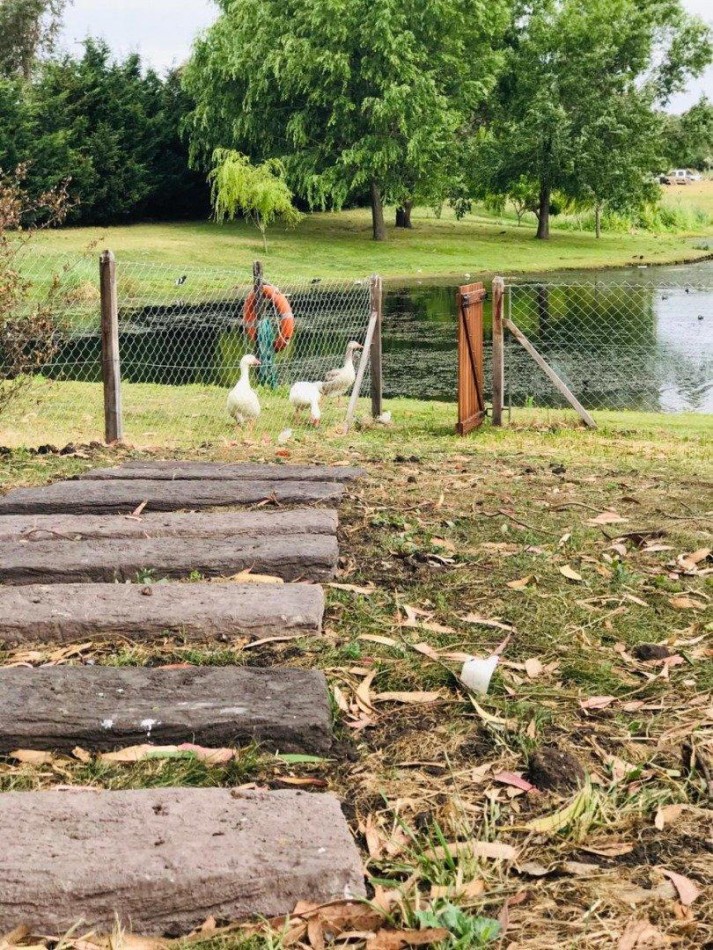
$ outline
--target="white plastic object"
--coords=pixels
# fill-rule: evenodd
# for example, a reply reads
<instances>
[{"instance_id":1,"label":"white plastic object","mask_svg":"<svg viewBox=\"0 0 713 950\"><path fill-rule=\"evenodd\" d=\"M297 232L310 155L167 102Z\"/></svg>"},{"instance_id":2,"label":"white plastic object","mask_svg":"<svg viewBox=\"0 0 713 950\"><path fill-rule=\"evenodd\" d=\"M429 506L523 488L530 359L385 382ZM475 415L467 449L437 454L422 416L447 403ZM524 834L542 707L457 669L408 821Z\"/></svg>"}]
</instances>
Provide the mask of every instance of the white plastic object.
<instances>
[{"instance_id":1,"label":"white plastic object","mask_svg":"<svg viewBox=\"0 0 713 950\"><path fill-rule=\"evenodd\" d=\"M486 659L474 658L466 661L461 672L461 680L465 686L473 692L482 695L486 695L489 688L490 682L499 662L499 655L492 655Z\"/></svg>"}]
</instances>

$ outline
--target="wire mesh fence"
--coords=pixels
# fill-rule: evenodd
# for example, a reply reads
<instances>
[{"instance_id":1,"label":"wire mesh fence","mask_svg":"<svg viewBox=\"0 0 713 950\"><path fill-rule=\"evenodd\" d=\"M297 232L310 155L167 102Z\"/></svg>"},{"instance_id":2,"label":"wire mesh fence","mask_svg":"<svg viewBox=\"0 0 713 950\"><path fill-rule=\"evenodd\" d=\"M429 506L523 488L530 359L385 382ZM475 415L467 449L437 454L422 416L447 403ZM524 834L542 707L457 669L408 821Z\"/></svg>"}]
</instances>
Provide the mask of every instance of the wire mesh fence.
<instances>
[{"instance_id":1,"label":"wire mesh fence","mask_svg":"<svg viewBox=\"0 0 713 950\"><path fill-rule=\"evenodd\" d=\"M168 266L119 260L117 267L119 350L125 440L138 446L196 445L250 435L268 442L318 426L325 432L344 423L372 310L372 280L308 280L275 287L268 274L259 288L249 274L206 268ZM52 343L45 361L15 368L31 377L31 385L1 414L0 435L4 444L40 445L59 427L67 442L102 438L104 427L100 284L96 253L75 259L48 259L29 253L20 262L28 290L18 308L18 319L28 318L39 305L52 310ZM370 408L371 377L367 361L356 407L357 418ZM228 397L243 375L248 378L233 400L233 415L228 412ZM259 408L259 415L239 411L245 397ZM240 368L248 354L259 358L260 366ZM289 328L278 308L284 305L292 320ZM306 384L290 399L294 383ZM0 346L0 380L3 372Z\"/></svg>"},{"instance_id":2,"label":"wire mesh fence","mask_svg":"<svg viewBox=\"0 0 713 950\"><path fill-rule=\"evenodd\" d=\"M120 262L117 270L123 409L125 436L129 442L192 443L234 437L241 427L270 438L318 425L326 429L343 423L371 313L371 282L367 279L354 281L314 280L275 286L266 274L261 287L246 275L195 268L176 269L148 264ZM366 370L359 393L365 400L370 392L370 374ZM341 368L341 385L321 385ZM253 355L260 365L251 366L244 357ZM294 384L302 384L297 393L291 393Z\"/></svg>"},{"instance_id":3,"label":"wire mesh fence","mask_svg":"<svg viewBox=\"0 0 713 950\"><path fill-rule=\"evenodd\" d=\"M647 280L579 280L570 281L509 283L506 290L506 315L529 339L587 410L632 410L652 412L713 412L713 283L670 283L666 286ZM506 383L510 402L515 406L564 406L566 402L512 337L506 343Z\"/></svg>"}]
</instances>

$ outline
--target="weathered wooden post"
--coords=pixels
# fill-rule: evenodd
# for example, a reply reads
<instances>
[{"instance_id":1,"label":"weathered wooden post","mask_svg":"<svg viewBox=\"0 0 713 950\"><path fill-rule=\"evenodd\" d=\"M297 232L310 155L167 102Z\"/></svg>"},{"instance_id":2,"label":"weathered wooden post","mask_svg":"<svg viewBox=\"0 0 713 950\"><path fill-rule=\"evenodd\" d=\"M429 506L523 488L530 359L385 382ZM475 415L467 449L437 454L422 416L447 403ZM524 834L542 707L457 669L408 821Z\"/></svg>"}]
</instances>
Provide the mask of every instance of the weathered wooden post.
<instances>
[{"instance_id":1,"label":"weathered wooden post","mask_svg":"<svg viewBox=\"0 0 713 950\"><path fill-rule=\"evenodd\" d=\"M102 351L102 372L104 395L105 440L108 444L123 440L123 428L118 313L118 300L116 276L116 263L114 254L107 250L100 257L101 329Z\"/></svg>"},{"instance_id":2,"label":"weathered wooden post","mask_svg":"<svg viewBox=\"0 0 713 950\"><path fill-rule=\"evenodd\" d=\"M383 285L381 276L374 275L371 279L370 287L371 313L376 315L376 320L370 353L372 416L377 419L383 412L383 384L382 361L382 335L383 313Z\"/></svg>"},{"instance_id":3,"label":"weathered wooden post","mask_svg":"<svg viewBox=\"0 0 713 950\"><path fill-rule=\"evenodd\" d=\"M493 311L492 328L492 425L497 426L502 426L502 420L504 396L504 333L503 314L505 291L505 283L503 277L495 277L492 286Z\"/></svg>"}]
</instances>

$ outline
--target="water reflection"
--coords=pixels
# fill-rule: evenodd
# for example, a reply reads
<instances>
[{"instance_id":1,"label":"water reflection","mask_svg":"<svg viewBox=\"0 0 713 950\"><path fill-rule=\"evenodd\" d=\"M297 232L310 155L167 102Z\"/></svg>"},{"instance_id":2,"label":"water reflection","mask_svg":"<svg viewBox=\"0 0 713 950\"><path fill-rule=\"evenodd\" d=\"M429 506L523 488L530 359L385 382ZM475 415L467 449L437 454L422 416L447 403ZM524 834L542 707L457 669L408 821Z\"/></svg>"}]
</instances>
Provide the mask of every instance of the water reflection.
<instances>
[{"instance_id":1,"label":"water reflection","mask_svg":"<svg viewBox=\"0 0 713 950\"><path fill-rule=\"evenodd\" d=\"M580 274L567 273L514 282L508 306L510 315L588 408L712 412L713 403L713 262L684 268L655 268ZM226 386L235 384L238 363L249 345L241 328L242 301L234 298L185 307L145 307L122 313L122 375L126 381L184 385L192 383ZM456 395L456 331L455 286L387 287L384 306L384 380L386 397L407 396L421 399L453 401ZM341 353L355 332L346 325L348 313L364 313L368 303L368 287L355 285L342 295L317 289L304 299L293 302L299 329L287 354L277 361L277 375L281 385L295 379L318 379L335 364L334 354ZM561 397L518 344L510 340L506 348L507 399L514 405L561 406ZM48 372L58 378L100 381L100 340L95 333L69 340ZM486 373L490 379L491 300L485 301Z\"/></svg>"}]
</instances>

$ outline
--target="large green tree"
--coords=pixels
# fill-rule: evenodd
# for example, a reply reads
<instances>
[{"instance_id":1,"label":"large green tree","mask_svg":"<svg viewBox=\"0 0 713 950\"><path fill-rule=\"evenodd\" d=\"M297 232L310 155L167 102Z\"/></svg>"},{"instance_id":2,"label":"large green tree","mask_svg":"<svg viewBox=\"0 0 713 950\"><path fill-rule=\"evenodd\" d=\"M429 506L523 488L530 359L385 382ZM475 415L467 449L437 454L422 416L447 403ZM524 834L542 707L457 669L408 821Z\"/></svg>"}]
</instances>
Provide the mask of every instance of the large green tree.
<instances>
[{"instance_id":1,"label":"large green tree","mask_svg":"<svg viewBox=\"0 0 713 950\"><path fill-rule=\"evenodd\" d=\"M186 73L186 85L197 104L189 122L194 160L207 166L215 148L234 148L258 162L277 157L284 165L291 188L312 207L339 207L349 199L368 193L372 209L374 239L385 239L384 207L385 202L437 201L444 196L452 170L456 139L492 89L498 64L497 44L507 21L508 0L270 0L217 0L223 14L197 43Z\"/></svg>"},{"instance_id":2,"label":"large green tree","mask_svg":"<svg viewBox=\"0 0 713 950\"><path fill-rule=\"evenodd\" d=\"M51 52L56 39L67 0L0 0L0 74L7 76L21 76L28 81L38 58L42 53Z\"/></svg>"},{"instance_id":3,"label":"large green tree","mask_svg":"<svg viewBox=\"0 0 713 950\"><path fill-rule=\"evenodd\" d=\"M670 164L676 167L688 167L705 171L713 166L713 104L704 96L686 112L680 115L668 116L665 125L666 138L665 143L667 156Z\"/></svg>"},{"instance_id":4,"label":"large green tree","mask_svg":"<svg viewBox=\"0 0 713 950\"><path fill-rule=\"evenodd\" d=\"M30 83L18 78L0 79L0 167L10 171L20 164L28 165L24 188L34 197L68 179L72 203L68 219L74 223L103 224L149 218L175 219L209 213L209 190L204 176L189 169L187 144L181 139L181 123L192 105L175 71L164 78L143 69L140 59L133 55L117 63L104 42L88 41L80 58L68 56L42 61Z\"/></svg>"},{"instance_id":5,"label":"large green tree","mask_svg":"<svg viewBox=\"0 0 713 950\"><path fill-rule=\"evenodd\" d=\"M693 75L702 71L711 59L710 32L703 22L686 14L679 0L533 0L518 5L507 40L507 62L491 107L490 130L477 152L476 186L483 193L507 194L512 187L522 189L524 181L536 191L537 237L548 239L552 196L558 192L577 201L588 197L598 212L608 202L636 204L646 197L647 178L656 167L655 141L661 125L656 110Z\"/></svg>"}]
</instances>

